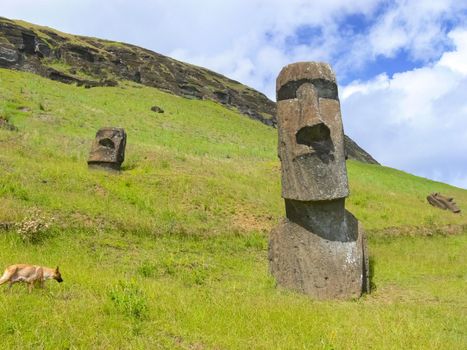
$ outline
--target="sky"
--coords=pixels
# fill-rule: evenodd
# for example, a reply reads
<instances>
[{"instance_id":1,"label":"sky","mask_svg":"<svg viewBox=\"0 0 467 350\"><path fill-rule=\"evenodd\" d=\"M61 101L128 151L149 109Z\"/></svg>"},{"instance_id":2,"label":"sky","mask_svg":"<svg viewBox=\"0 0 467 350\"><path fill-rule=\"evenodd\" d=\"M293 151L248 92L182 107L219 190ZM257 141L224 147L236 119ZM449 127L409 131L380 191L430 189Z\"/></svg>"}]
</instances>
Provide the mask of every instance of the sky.
<instances>
[{"instance_id":1,"label":"sky","mask_svg":"<svg viewBox=\"0 0 467 350\"><path fill-rule=\"evenodd\" d=\"M382 164L467 189L467 0L414 0L410 1L348 0L137 0L0 0L0 16L24 20L70 33L96 37L135 44L174 58L211 69L259 90L275 101L275 79L283 66L298 61L323 61L331 64L337 76L345 132Z\"/></svg>"}]
</instances>

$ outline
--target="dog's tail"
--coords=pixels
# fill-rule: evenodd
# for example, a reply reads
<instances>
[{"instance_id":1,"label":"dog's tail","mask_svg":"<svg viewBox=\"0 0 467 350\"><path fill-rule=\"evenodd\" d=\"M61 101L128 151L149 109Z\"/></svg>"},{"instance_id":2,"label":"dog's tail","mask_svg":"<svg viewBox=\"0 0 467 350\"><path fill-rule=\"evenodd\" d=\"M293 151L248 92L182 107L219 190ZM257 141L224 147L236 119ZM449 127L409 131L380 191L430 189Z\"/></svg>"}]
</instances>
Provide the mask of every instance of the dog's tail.
<instances>
[{"instance_id":1,"label":"dog's tail","mask_svg":"<svg viewBox=\"0 0 467 350\"><path fill-rule=\"evenodd\" d=\"M11 271L11 270L7 268L5 270L3 274L0 278L0 285L1 285L9 281L11 277L16 271L16 268L15 271Z\"/></svg>"}]
</instances>

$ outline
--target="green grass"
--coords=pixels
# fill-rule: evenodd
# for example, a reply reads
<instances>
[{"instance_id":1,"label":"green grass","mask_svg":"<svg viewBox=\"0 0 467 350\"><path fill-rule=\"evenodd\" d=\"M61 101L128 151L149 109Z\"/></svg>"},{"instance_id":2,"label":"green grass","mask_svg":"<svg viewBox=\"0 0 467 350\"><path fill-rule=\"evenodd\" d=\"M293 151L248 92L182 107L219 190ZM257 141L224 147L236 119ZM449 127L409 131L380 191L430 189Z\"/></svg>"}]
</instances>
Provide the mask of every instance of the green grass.
<instances>
[{"instance_id":1,"label":"green grass","mask_svg":"<svg viewBox=\"0 0 467 350\"><path fill-rule=\"evenodd\" d=\"M86 89L47 80L34 75L0 69L0 116L17 126L19 131L0 130L0 222L22 222L29 219L31 210L38 207L52 227L40 234L36 244L25 243L15 231L0 232L0 265L23 262L51 266L60 265L64 283L48 282L45 290L36 289L30 296L25 286L16 285L11 292L0 291L0 332L5 348L56 348L305 349L361 349L454 349L466 347L466 277L467 220L464 213L457 215L430 207L424 198L431 192L441 192L454 197L463 211L467 209L467 191L388 168L348 161L348 169L351 191L347 206L363 224L368 234L376 288L373 293L355 301L318 302L275 286L267 268L267 233L285 213L280 195L280 167L276 154L277 131L212 102L184 99L133 83L123 82L117 87ZM87 170L86 160L95 132L101 126L122 126L128 133L126 159L121 174ZM164 114L149 111L154 104L163 107Z\"/></svg>"},{"instance_id":2,"label":"green grass","mask_svg":"<svg viewBox=\"0 0 467 350\"><path fill-rule=\"evenodd\" d=\"M247 237L222 237L199 239L193 238L159 237L155 239L115 233L90 234L74 232L60 234L46 244L26 247L13 233L0 238L2 262L29 261L53 265L60 261L64 283L48 282L45 290L36 290L28 296L26 286L16 285L11 292L0 293L0 329L4 347L74 348L165 348L300 349L304 348L335 349L365 348L412 349L457 349L466 344L465 325L465 252L467 236L404 237L370 240L370 248L374 257L376 291L358 301L340 302L317 302L300 295L276 288L267 271L266 237L257 238L261 244L251 246Z\"/></svg>"},{"instance_id":3,"label":"green grass","mask_svg":"<svg viewBox=\"0 0 467 350\"><path fill-rule=\"evenodd\" d=\"M347 163L350 182L351 194L347 203L347 208L355 214L368 230L375 231L394 228L393 232L397 232L398 227L405 232L412 227L426 231L437 231L441 233L446 230L446 226L451 226L451 232L454 226L459 226L460 231L466 228L467 219L464 213L458 215L429 206L426 199L427 195L433 192L438 192L455 198L456 203L463 211L467 210L467 191L438 182L428 180L394 169L352 161Z\"/></svg>"}]
</instances>

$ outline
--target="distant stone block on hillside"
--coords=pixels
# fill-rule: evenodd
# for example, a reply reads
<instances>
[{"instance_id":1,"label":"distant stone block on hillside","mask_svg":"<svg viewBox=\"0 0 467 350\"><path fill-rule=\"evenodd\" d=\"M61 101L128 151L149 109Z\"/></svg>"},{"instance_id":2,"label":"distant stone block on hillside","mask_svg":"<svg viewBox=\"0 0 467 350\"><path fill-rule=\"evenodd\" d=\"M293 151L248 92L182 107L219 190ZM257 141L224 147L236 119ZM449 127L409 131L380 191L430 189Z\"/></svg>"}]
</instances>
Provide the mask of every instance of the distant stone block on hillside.
<instances>
[{"instance_id":1,"label":"distant stone block on hillside","mask_svg":"<svg viewBox=\"0 0 467 350\"><path fill-rule=\"evenodd\" d=\"M126 136L125 129L113 127L106 127L98 130L89 155L88 164L90 168L102 168L114 170L120 170L122 164L125 156Z\"/></svg>"}]
</instances>

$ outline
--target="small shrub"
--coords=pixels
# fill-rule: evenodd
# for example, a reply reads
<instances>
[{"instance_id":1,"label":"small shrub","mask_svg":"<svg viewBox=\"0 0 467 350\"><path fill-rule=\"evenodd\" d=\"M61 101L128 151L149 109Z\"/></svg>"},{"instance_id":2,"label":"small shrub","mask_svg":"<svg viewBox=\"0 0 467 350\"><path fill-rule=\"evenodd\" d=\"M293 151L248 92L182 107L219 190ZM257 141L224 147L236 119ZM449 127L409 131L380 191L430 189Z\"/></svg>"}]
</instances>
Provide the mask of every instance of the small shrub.
<instances>
[{"instance_id":1,"label":"small shrub","mask_svg":"<svg viewBox=\"0 0 467 350\"><path fill-rule=\"evenodd\" d=\"M433 227L435 225L436 219L435 221L435 216L432 214L430 214L424 217L424 222L426 226Z\"/></svg>"},{"instance_id":2,"label":"small shrub","mask_svg":"<svg viewBox=\"0 0 467 350\"><path fill-rule=\"evenodd\" d=\"M169 169L170 167L170 163L166 160L162 160L160 164L160 167L163 169Z\"/></svg>"},{"instance_id":3,"label":"small shrub","mask_svg":"<svg viewBox=\"0 0 467 350\"><path fill-rule=\"evenodd\" d=\"M163 274L168 275L175 275L177 271L178 264L176 260L175 260L173 256L169 256L167 257L161 261L161 266Z\"/></svg>"},{"instance_id":4,"label":"small shrub","mask_svg":"<svg viewBox=\"0 0 467 350\"><path fill-rule=\"evenodd\" d=\"M135 282L130 282L120 281L117 285L113 287L109 290L108 295L113 304L118 311L137 320L147 319L149 310L145 294L138 286Z\"/></svg>"},{"instance_id":5,"label":"small shrub","mask_svg":"<svg viewBox=\"0 0 467 350\"><path fill-rule=\"evenodd\" d=\"M23 222L17 224L17 232L20 237L24 242L29 243L38 243L44 239L48 234L54 218L50 218L45 216L39 209L32 209Z\"/></svg>"},{"instance_id":6,"label":"small shrub","mask_svg":"<svg viewBox=\"0 0 467 350\"><path fill-rule=\"evenodd\" d=\"M157 271L157 267L153 264L152 264L148 261L144 261L139 267L137 271L138 271L138 273L144 277L153 277L156 275Z\"/></svg>"},{"instance_id":7,"label":"small shrub","mask_svg":"<svg viewBox=\"0 0 467 350\"><path fill-rule=\"evenodd\" d=\"M14 125L11 122L8 117L2 116L0 116L0 128L5 129L11 131L18 131L18 128Z\"/></svg>"},{"instance_id":8,"label":"small shrub","mask_svg":"<svg viewBox=\"0 0 467 350\"><path fill-rule=\"evenodd\" d=\"M205 268L201 267L199 268L195 268L191 270L186 271L182 276L182 281L187 285L196 285L200 286L205 284L209 276L209 271Z\"/></svg>"}]
</instances>

